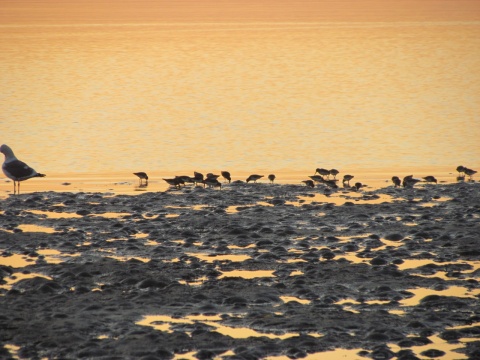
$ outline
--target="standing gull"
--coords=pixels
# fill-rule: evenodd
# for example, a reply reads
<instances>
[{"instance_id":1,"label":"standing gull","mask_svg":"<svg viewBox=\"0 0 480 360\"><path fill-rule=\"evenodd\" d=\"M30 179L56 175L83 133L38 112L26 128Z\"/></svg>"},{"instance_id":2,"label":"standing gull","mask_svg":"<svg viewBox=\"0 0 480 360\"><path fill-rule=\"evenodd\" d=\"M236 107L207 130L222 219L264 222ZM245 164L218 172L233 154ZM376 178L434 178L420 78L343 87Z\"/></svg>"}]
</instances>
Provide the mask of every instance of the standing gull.
<instances>
[{"instance_id":1,"label":"standing gull","mask_svg":"<svg viewBox=\"0 0 480 360\"><path fill-rule=\"evenodd\" d=\"M14 182L14 193L20 193L20 182L34 177L45 177L45 174L38 173L33 169L23 162L17 159L14 154L11 148L5 144L0 146L0 152L5 155L5 160L2 166L3 173Z\"/></svg>"}]
</instances>

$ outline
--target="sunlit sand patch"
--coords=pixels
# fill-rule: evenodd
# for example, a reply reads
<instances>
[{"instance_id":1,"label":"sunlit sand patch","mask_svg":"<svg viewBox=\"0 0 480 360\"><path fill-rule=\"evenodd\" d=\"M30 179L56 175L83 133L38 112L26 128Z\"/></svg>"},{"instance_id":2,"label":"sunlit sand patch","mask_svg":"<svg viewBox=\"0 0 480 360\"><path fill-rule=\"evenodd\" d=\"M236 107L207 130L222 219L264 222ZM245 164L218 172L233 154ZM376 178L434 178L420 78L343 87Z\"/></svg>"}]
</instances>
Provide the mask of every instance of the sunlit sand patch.
<instances>
[{"instance_id":1,"label":"sunlit sand patch","mask_svg":"<svg viewBox=\"0 0 480 360\"><path fill-rule=\"evenodd\" d=\"M309 300L303 299L297 298L299 297L289 296L280 296L280 299L285 303L289 302L290 301L294 301L303 304L309 304L312 302Z\"/></svg>"},{"instance_id":2,"label":"sunlit sand patch","mask_svg":"<svg viewBox=\"0 0 480 360\"><path fill-rule=\"evenodd\" d=\"M233 270L231 271L223 272L221 276L218 278L221 279L227 277L240 277L246 279L260 278L267 277L275 277L274 272L274 270L257 270L253 271L245 270Z\"/></svg>"},{"instance_id":3,"label":"sunlit sand patch","mask_svg":"<svg viewBox=\"0 0 480 360\"><path fill-rule=\"evenodd\" d=\"M22 273L14 273L10 276L3 279L6 281L6 284L0 285L0 288L9 290L16 283L22 280L32 278L38 277L42 277L49 280L52 280L52 278L48 276L42 274L36 273L30 273L26 274Z\"/></svg>"},{"instance_id":4,"label":"sunlit sand patch","mask_svg":"<svg viewBox=\"0 0 480 360\"><path fill-rule=\"evenodd\" d=\"M285 339L300 335L297 333L287 333L279 334L265 333L244 327L230 327L217 322L222 320L221 316L217 315L208 316L204 315L187 316L182 318L175 318L165 315L148 315L135 324L143 326L150 326L157 330L168 332L172 332L171 327L172 324L193 324L197 322L201 322L206 325L214 327L216 332L226 336L239 339L253 337L267 337L273 339Z\"/></svg>"},{"instance_id":5,"label":"sunlit sand patch","mask_svg":"<svg viewBox=\"0 0 480 360\"><path fill-rule=\"evenodd\" d=\"M63 253L57 250L53 249L41 249L37 251L40 255L44 256L44 260L48 263L51 264L58 264L64 262L63 258L68 257L77 257L82 255L79 253L70 254L68 253Z\"/></svg>"},{"instance_id":6,"label":"sunlit sand patch","mask_svg":"<svg viewBox=\"0 0 480 360\"><path fill-rule=\"evenodd\" d=\"M54 228L43 226L31 224L22 224L18 226L18 228L25 232L39 232L51 234L57 232Z\"/></svg>"},{"instance_id":7,"label":"sunlit sand patch","mask_svg":"<svg viewBox=\"0 0 480 360\"><path fill-rule=\"evenodd\" d=\"M27 213L29 213L37 215L43 215L50 219L71 218L81 218L82 216L75 213L63 212L44 211L38 210L28 210Z\"/></svg>"},{"instance_id":8,"label":"sunlit sand patch","mask_svg":"<svg viewBox=\"0 0 480 360\"><path fill-rule=\"evenodd\" d=\"M178 214L167 214L166 213L165 218L175 218L181 216Z\"/></svg>"},{"instance_id":9,"label":"sunlit sand patch","mask_svg":"<svg viewBox=\"0 0 480 360\"><path fill-rule=\"evenodd\" d=\"M403 306L414 306L418 305L423 298L430 295L436 295L457 297L464 298L477 298L480 294L480 289L471 289L471 290L466 287L456 286L451 286L446 289L442 290L437 290L425 288L421 288L407 289L407 291L414 293L414 296L410 298L401 300L399 303Z\"/></svg>"},{"instance_id":10,"label":"sunlit sand patch","mask_svg":"<svg viewBox=\"0 0 480 360\"><path fill-rule=\"evenodd\" d=\"M14 254L13 255L5 257L0 257L0 265L9 266L15 268L20 268L28 266L35 262L36 260L35 258L27 257L26 255Z\"/></svg>"},{"instance_id":11,"label":"sunlit sand patch","mask_svg":"<svg viewBox=\"0 0 480 360\"><path fill-rule=\"evenodd\" d=\"M185 253L189 256L192 256L204 261L212 263L212 262L217 261L224 261L241 262L252 258L248 255L232 255L234 254L228 255L220 255L196 253Z\"/></svg>"}]
</instances>

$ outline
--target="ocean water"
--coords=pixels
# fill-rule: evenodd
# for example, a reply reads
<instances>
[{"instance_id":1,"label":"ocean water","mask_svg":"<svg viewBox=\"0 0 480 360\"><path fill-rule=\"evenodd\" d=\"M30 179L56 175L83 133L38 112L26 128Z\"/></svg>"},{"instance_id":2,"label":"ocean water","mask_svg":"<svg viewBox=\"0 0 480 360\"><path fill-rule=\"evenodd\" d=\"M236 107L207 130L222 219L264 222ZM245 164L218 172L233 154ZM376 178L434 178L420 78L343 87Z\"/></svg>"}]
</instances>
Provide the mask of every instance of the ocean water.
<instances>
[{"instance_id":1,"label":"ocean water","mask_svg":"<svg viewBox=\"0 0 480 360\"><path fill-rule=\"evenodd\" d=\"M92 173L96 175L138 171L166 174L228 170L233 173L265 172L312 173L316 167L337 168L343 173L356 170L386 172L452 169L461 164L473 168L480 166L480 21L295 21L167 21L97 22L92 21L41 23L16 23L0 25L0 142L9 144L17 155L39 171L52 175Z\"/></svg>"}]
</instances>

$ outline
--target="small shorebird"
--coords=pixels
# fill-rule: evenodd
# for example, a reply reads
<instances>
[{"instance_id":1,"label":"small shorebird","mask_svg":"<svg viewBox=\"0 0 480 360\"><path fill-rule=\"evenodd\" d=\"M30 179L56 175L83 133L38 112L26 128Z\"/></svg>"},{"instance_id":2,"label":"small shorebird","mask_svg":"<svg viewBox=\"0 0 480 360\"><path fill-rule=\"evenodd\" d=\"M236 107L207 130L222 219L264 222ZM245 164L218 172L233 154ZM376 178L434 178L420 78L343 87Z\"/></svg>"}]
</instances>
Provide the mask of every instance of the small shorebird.
<instances>
[{"instance_id":1,"label":"small shorebird","mask_svg":"<svg viewBox=\"0 0 480 360\"><path fill-rule=\"evenodd\" d=\"M402 182L403 187L409 187L413 188L416 183L421 181L421 180L413 178L413 175L409 175L405 177L404 178Z\"/></svg>"},{"instance_id":2,"label":"small shorebird","mask_svg":"<svg viewBox=\"0 0 480 360\"><path fill-rule=\"evenodd\" d=\"M347 185L350 186L349 181L353 179L355 177L352 175L347 175L349 174L345 175L344 174L343 181L344 185L345 183L349 184Z\"/></svg>"},{"instance_id":3,"label":"small shorebird","mask_svg":"<svg viewBox=\"0 0 480 360\"><path fill-rule=\"evenodd\" d=\"M457 166L456 170L458 173L460 178L462 176L462 172L464 175L465 167L461 165L459 165L460 166Z\"/></svg>"},{"instance_id":4,"label":"small shorebird","mask_svg":"<svg viewBox=\"0 0 480 360\"><path fill-rule=\"evenodd\" d=\"M249 176L246 180L247 183L251 181L253 181L255 183L257 183L255 182L264 176L265 175L261 175L253 174Z\"/></svg>"},{"instance_id":5,"label":"small shorebird","mask_svg":"<svg viewBox=\"0 0 480 360\"><path fill-rule=\"evenodd\" d=\"M339 172L337 169L332 169L328 172L332 175L333 175L334 179L336 178L336 174L337 176Z\"/></svg>"},{"instance_id":6,"label":"small shorebird","mask_svg":"<svg viewBox=\"0 0 480 360\"><path fill-rule=\"evenodd\" d=\"M326 185L331 188L336 189L338 188L338 185L336 184L337 180L325 180L324 179L323 184Z\"/></svg>"},{"instance_id":7,"label":"small shorebird","mask_svg":"<svg viewBox=\"0 0 480 360\"><path fill-rule=\"evenodd\" d=\"M468 176L469 176L470 180L472 180L472 176L478 172L476 171L468 168L464 168L464 174Z\"/></svg>"},{"instance_id":8,"label":"small shorebird","mask_svg":"<svg viewBox=\"0 0 480 360\"><path fill-rule=\"evenodd\" d=\"M181 185L185 183L178 177L174 177L176 178L172 178L168 179L164 178L162 179L168 183L168 184L177 188L180 189Z\"/></svg>"},{"instance_id":9,"label":"small shorebird","mask_svg":"<svg viewBox=\"0 0 480 360\"><path fill-rule=\"evenodd\" d=\"M391 179L394 184L394 187L400 187L401 185L401 181L399 177L395 176L394 175Z\"/></svg>"},{"instance_id":10,"label":"small shorebird","mask_svg":"<svg viewBox=\"0 0 480 360\"><path fill-rule=\"evenodd\" d=\"M230 172L226 171L221 171L221 174L223 178L227 181L229 182L227 183L231 183L231 176Z\"/></svg>"},{"instance_id":11,"label":"small shorebird","mask_svg":"<svg viewBox=\"0 0 480 360\"><path fill-rule=\"evenodd\" d=\"M306 183L304 184L308 187L314 188L315 187L314 182L313 180L304 180L301 182Z\"/></svg>"},{"instance_id":12,"label":"small shorebird","mask_svg":"<svg viewBox=\"0 0 480 360\"><path fill-rule=\"evenodd\" d=\"M314 176L309 176L311 180L321 183L323 183L325 180L322 176L318 175L312 175Z\"/></svg>"},{"instance_id":13,"label":"small shorebird","mask_svg":"<svg viewBox=\"0 0 480 360\"><path fill-rule=\"evenodd\" d=\"M182 175L180 176L176 176L177 179L182 180L180 181L184 183L183 184L189 183L191 184L195 183L195 179L187 175Z\"/></svg>"},{"instance_id":14,"label":"small shorebird","mask_svg":"<svg viewBox=\"0 0 480 360\"><path fill-rule=\"evenodd\" d=\"M193 178L196 185L199 183L202 183L204 179L204 175L201 173L194 171L194 178Z\"/></svg>"},{"instance_id":15,"label":"small shorebird","mask_svg":"<svg viewBox=\"0 0 480 360\"><path fill-rule=\"evenodd\" d=\"M30 167L25 163L17 159L10 147L4 144L0 146L0 152L5 155L5 160L2 166L3 173L14 182L14 194L20 193L20 182L34 177L45 177L45 174L37 173L34 169Z\"/></svg>"},{"instance_id":16,"label":"small shorebird","mask_svg":"<svg viewBox=\"0 0 480 360\"><path fill-rule=\"evenodd\" d=\"M269 173L268 178L272 184L273 184L276 177L274 174L270 174Z\"/></svg>"},{"instance_id":17,"label":"small shorebird","mask_svg":"<svg viewBox=\"0 0 480 360\"><path fill-rule=\"evenodd\" d=\"M428 183L432 182L433 183L437 183L437 179L433 176L425 176L427 177L423 177L424 181Z\"/></svg>"},{"instance_id":18,"label":"small shorebird","mask_svg":"<svg viewBox=\"0 0 480 360\"><path fill-rule=\"evenodd\" d=\"M354 185L354 187L356 190L357 191L361 189L361 188L365 186L361 183L360 182L356 182Z\"/></svg>"},{"instance_id":19,"label":"small shorebird","mask_svg":"<svg viewBox=\"0 0 480 360\"><path fill-rule=\"evenodd\" d=\"M207 173L206 178L211 179L217 179L221 176L220 175L216 175L212 173Z\"/></svg>"},{"instance_id":20,"label":"small shorebird","mask_svg":"<svg viewBox=\"0 0 480 360\"><path fill-rule=\"evenodd\" d=\"M317 168L314 175L318 173L319 174L323 176L327 176L327 178L330 174L330 170L329 170L322 168Z\"/></svg>"},{"instance_id":21,"label":"small shorebird","mask_svg":"<svg viewBox=\"0 0 480 360\"><path fill-rule=\"evenodd\" d=\"M221 183L216 179L218 178L208 177L204 180L203 181L204 187L208 186L209 188L214 187L219 187L221 190Z\"/></svg>"},{"instance_id":22,"label":"small shorebird","mask_svg":"<svg viewBox=\"0 0 480 360\"><path fill-rule=\"evenodd\" d=\"M132 174L136 175L139 179L140 183L141 186L144 179L145 181L145 185L149 184L148 183L148 175L144 172L137 172Z\"/></svg>"}]
</instances>

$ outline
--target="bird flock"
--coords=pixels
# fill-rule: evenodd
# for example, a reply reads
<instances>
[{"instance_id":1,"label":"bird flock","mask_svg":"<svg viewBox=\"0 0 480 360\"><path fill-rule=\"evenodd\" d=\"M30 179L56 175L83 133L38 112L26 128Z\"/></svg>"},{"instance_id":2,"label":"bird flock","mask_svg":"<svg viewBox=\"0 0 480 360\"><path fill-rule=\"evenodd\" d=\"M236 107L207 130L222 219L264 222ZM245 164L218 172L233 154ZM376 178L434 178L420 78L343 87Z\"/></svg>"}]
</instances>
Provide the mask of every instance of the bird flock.
<instances>
[{"instance_id":1,"label":"bird flock","mask_svg":"<svg viewBox=\"0 0 480 360\"><path fill-rule=\"evenodd\" d=\"M4 144L0 146L0 152L4 154L5 158L2 169L6 177L14 181L14 194L20 193L20 182L35 177L45 177L45 174L39 173L25 163L17 159L12 150L9 146ZM226 171L221 171L220 176L209 172L205 176L201 173L194 171L193 176L184 175L171 178L163 178L169 185L178 189L187 184L202 185L211 188L221 188L222 184L218 179L221 175L225 182L231 183L232 179L230 172ZM336 169L316 168L314 175L309 176L310 179L301 181L308 187L314 188L316 183L324 186L324 191L326 194L339 187L337 183L340 180L336 178L340 172ZM427 176L420 179L413 178L413 175L407 175L402 180L397 176L393 176L391 179L395 187L413 188L415 184L422 181L428 183L437 183L437 179L433 176ZM471 169L461 165L456 168L458 174L457 181L464 181L468 175L470 182L477 171ZM358 190L367 185L357 182L351 187L350 182L355 176L348 174L344 174L342 181L343 187ZM144 187L148 186L149 176L144 172L136 172L134 173L139 179L139 186ZM255 183L265 175L252 174L246 179L246 183L252 182ZM272 185L277 177L273 174L269 174L267 178Z\"/></svg>"}]
</instances>

